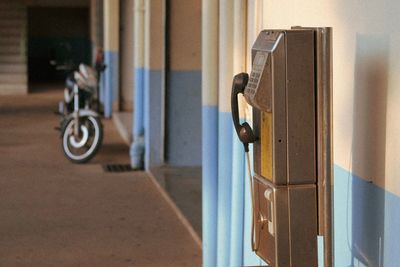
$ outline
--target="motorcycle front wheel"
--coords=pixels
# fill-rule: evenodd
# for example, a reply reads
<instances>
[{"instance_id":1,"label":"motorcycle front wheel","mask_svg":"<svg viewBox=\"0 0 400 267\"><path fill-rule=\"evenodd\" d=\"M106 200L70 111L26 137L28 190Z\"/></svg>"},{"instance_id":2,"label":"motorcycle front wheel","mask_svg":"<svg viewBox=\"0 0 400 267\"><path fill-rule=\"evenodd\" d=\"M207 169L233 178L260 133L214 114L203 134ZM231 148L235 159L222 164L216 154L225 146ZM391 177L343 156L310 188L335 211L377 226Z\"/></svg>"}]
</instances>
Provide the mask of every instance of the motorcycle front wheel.
<instances>
[{"instance_id":1,"label":"motorcycle front wheel","mask_svg":"<svg viewBox=\"0 0 400 267\"><path fill-rule=\"evenodd\" d=\"M84 163L92 159L97 152L101 145L103 137L103 131L102 126L100 121L97 117L89 116L84 117L80 117L79 120L80 127L78 136L74 136L74 130L75 120L72 118L67 121L63 130L62 135L62 146L65 156L71 161L75 163Z\"/></svg>"}]
</instances>

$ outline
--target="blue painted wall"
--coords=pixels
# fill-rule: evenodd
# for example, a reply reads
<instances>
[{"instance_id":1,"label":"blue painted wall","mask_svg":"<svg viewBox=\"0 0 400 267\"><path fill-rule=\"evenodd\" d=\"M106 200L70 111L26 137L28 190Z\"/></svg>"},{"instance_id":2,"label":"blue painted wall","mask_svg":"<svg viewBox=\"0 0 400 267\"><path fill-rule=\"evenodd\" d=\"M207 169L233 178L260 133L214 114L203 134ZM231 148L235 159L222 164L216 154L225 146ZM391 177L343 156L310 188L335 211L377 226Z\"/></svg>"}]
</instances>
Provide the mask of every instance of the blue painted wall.
<instances>
[{"instance_id":1,"label":"blue painted wall","mask_svg":"<svg viewBox=\"0 0 400 267\"><path fill-rule=\"evenodd\" d=\"M232 135L233 127L231 113L225 112L219 112L218 139L218 230L217 251L218 255L217 260L217 266L231 266L230 263L231 213L232 209L231 202L232 204Z\"/></svg>"},{"instance_id":2,"label":"blue painted wall","mask_svg":"<svg viewBox=\"0 0 400 267\"><path fill-rule=\"evenodd\" d=\"M244 213L245 203L244 199L245 181L246 176L244 175L245 171L245 164L244 151L243 144L240 142L234 129L232 129L233 140L232 153L232 193L231 191L232 197L231 208L232 212L231 217L231 226L230 256L231 266L239 266L243 265L243 253L236 253L239 251L243 251L243 244L244 234L243 230L244 224Z\"/></svg>"},{"instance_id":3,"label":"blue painted wall","mask_svg":"<svg viewBox=\"0 0 400 267\"><path fill-rule=\"evenodd\" d=\"M145 112L144 108L146 104L144 96L146 88L145 87L145 77L148 77L145 75L148 71L144 68L136 68L134 71L134 97L132 130L133 136L132 135L133 142L130 147L130 151L131 167L140 169L143 168L144 162L144 152L145 116Z\"/></svg>"},{"instance_id":4,"label":"blue painted wall","mask_svg":"<svg viewBox=\"0 0 400 267\"><path fill-rule=\"evenodd\" d=\"M252 214L252 201L251 194L250 179L246 164L244 172L242 175L244 180L245 187L244 188L244 209L243 213L244 213L243 217L244 223L243 222L244 227L243 232L243 265L249 266L253 266L266 265L252 250L251 241L251 236ZM251 172L253 175L253 146L249 146L249 152L251 168ZM241 152L244 153L244 148Z\"/></svg>"},{"instance_id":5,"label":"blue painted wall","mask_svg":"<svg viewBox=\"0 0 400 267\"><path fill-rule=\"evenodd\" d=\"M226 147L233 141L226 138L221 143L221 138L216 138L214 127L219 124L218 131L231 132L235 138L235 134L228 124L231 119L229 113L219 114L218 122L216 119L217 107L205 107L203 109L203 124L211 127L203 130L203 138L208 141L203 144L203 266L225 266L258 265L263 263L251 250L250 236L251 222L251 202L247 171L243 157L243 150L240 144L236 144L234 139L232 148ZM400 220L400 197L393 194L335 165L334 170L334 215L335 263L335 267L360 266L400 266L400 258L398 254L400 250L400 227L398 227ZM216 147L225 153L216 152ZM218 214L216 227L215 214ZM320 263L323 256L320 252ZM233 158L227 156L234 154Z\"/></svg>"},{"instance_id":6,"label":"blue painted wall","mask_svg":"<svg viewBox=\"0 0 400 267\"><path fill-rule=\"evenodd\" d=\"M103 96L104 112L104 116L107 118L111 117L112 113L112 109L113 101L117 99L119 87L119 69L118 52L109 51L105 50L104 53L104 59L106 66L104 73L104 81Z\"/></svg>"},{"instance_id":7,"label":"blue painted wall","mask_svg":"<svg viewBox=\"0 0 400 267\"><path fill-rule=\"evenodd\" d=\"M203 266L209 267L220 266L256 266L264 263L252 252L251 243L252 203L250 193L250 184L243 146L239 141L233 127L231 113L218 111L218 106L203 106L203 151L203 183L202 187L203 199L202 207L203 211ZM252 163L252 149L250 145L250 159Z\"/></svg>"},{"instance_id":8,"label":"blue painted wall","mask_svg":"<svg viewBox=\"0 0 400 267\"><path fill-rule=\"evenodd\" d=\"M166 128L167 132L166 143L166 155L168 163L174 166L201 166L201 118L201 71L177 71L173 70L168 73L169 77L168 92L166 96L167 104L167 123Z\"/></svg>"},{"instance_id":9,"label":"blue painted wall","mask_svg":"<svg viewBox=\"0 0 400 267\"><path fill-rule=\"evenodd\" d=\"M144 107L145 103L144 102L145 80L145 73L149 70L147 70L143 68L138 68L134 70L134 85L135 83L134 97L135 103L134 108L135 106L134 113L134 122L133 133L134 137L139 136L144 134Z\"/></svg>"},{"instance_id":10,"label":"blue painted wall","mask_svg":"<svg viewBox=\"0 0 400 267\"><path fill-rule=\"evenodd\" d=\"M203 106L202 111L202 136L203 140L202 145L202 228L203 260L203 266L208 267L216 266L217 256L217 214L218 192L218 155L218 106Z\"/></svg>"},{"instance_id":11,"label":"blue painted wall","mask_svg":"<svg viewBox=\"0 0 400 267\"><path fill-rule=\"evenodd\" d=\"M335 266L357 266L359 262L367 266L400 266L400 258L399 254L400 248L400 230L399 226L400 218L400 198L397 196L361 178L354 175L338 166L335 166L335 187L334 191L335 205Z\"/></svg>"},{"instance_id":12,"label":"blue painted wall","mask_svg":"<svg viewBox=\"0 0 400 267\"><path fill-rule=\"evenodd\" d=\"M163 78L161 70L146 70L144 76L144 89L145 87L144 96L144 117L145 139L145 168L148 169L155 166L159 166L163 164L164 157L163 152L163 140L164 136L163 121L164 105L163 83Z\"/></svg>"}]
</instances>

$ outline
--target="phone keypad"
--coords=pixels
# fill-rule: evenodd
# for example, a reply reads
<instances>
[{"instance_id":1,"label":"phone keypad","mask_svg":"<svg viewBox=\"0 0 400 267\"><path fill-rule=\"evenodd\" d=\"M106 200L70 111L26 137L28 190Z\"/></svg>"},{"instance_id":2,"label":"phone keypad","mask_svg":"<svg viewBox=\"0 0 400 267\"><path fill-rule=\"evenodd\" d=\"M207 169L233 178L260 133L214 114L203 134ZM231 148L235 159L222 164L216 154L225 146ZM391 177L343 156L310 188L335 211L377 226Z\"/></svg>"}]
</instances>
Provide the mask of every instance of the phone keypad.
<instances>
[{"instance_id":1,"label":"phone keypad","mask_svg":"<svg viewBox=\"0 0 400 267\"><path fill-rule=\"evenodd\" d=\"M249 82L248 82L246 90L248 94L252 95L253 97L255 94L256 90L261 74L258 72L253 71L250 76Z\"/></svg>"}]
</instances>

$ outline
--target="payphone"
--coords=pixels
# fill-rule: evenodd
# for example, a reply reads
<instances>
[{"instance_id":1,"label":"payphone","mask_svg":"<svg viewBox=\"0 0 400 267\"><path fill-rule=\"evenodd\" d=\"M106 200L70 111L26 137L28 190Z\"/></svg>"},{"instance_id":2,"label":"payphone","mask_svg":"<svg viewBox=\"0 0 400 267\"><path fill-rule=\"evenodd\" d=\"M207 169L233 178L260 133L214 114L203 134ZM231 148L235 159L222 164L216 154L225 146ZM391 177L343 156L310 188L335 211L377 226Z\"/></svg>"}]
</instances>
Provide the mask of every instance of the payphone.
<instances>
[{"instance_id":1,"label":"payphone","mask_svg":"<svg viewBox=\"0 0 400 267\"><path fill-rule=\"evenodd\" d=\"M324 236L325 257L325 267L333 266L331 230L332 214L331 183L332 175L331 126L331 28L312 28L294 27L289 30L262 30L252 48L252 69L250 74L240 73L234 77L231 96L232 114L236 131L247 152L249 151L249 143L253 143L254 163L254 173L251 177L253 208L252 246L254 251L272 267L317 267L317 235ZM243 94L246 100L253 108L253 128L247 123L240 124L237 99L239 93Z\"/></svg>"}]
</instances>

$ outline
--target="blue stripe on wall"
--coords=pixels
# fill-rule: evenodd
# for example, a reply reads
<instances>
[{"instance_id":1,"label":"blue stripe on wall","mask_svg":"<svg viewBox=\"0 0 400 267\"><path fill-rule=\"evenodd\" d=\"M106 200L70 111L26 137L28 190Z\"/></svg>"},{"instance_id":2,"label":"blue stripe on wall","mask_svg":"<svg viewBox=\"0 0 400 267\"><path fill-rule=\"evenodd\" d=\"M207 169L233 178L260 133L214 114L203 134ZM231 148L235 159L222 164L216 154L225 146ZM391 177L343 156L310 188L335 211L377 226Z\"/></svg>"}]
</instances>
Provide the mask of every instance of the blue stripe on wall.
<instances>
[{"instance_id":1,"label":"blue stripe on wall","mask_svg":"<svg viewBox=\"0 0 400 267\"><path fill-rule=\"evenodd\" d=\"M243 237L244 235L243 242L244 242L243 247L243 266L257 266L261 265L265 266L266 264L252 251L251 242L251 237L252 215L252 201L250 183L250 178L247 169L246 165L246 170L244 174L244 183L245 187L244 192L244 226L243 233L244 231ZM253 167L253 147L251 144L249 147L250 151L249 152L251 168L251 173L254 174Z\"/></svg>"},{"instance_id":2,"label":"blue stripe on wall","mask_svg":"<svg viewBox=\"0 0 400 267\"><path fill-rule=\"evenodd\" d=\"M335 176L334 193L335 205L334 209L335 221L335 258L336 266L355 266L359 263L369 266L400 266L400 259L399 255L400 247L400 229L399 225L400 219L400 197L393 194L365 180L350 173L339 166L335 165L334 172Z\"/></svg>"},{"instance_id":3,"label":"blue stripe on wall","mask_svg":"<svg viewBox=\"0 0 400 267\"><path fill-rule=\"evenodd\" d=\"M134 116L133 127L132 131L134 136L132 137L138 137L144 134L144 93L145 87L144 82L145 72L146 72L144 68L138 68L134 70L134 80L135 78L134 84L135 88L134 89Z\"/></svg>"},{"instance_id":4,"label":"blue stripe on wall","mask_svg":"<svg viewBox=\"0 0 400 267\"><path fill-rule=\"evenodd\" d=\"M243 265L258 265L263 263L251 250L250 236L251 222L251 199L247 173L239 157L244 153L238 150L238 143L233 140L233 151L231 150L232 139L225 134L233 131L231 123L230 113L219 113L219 135L218 139L213 128L217 125L218 121L214 122L217 112L215 107L203 107L203 229L204 252L203 256L204 266L215 266L215 257L218 257L218 266L229 266L240 265L241 258L240 245L243 250ZM397 254L400 250L400 227L398 227L400 220L400 197L393 194L335 165L334 170L335 183L334 188L334 202L335 263L336 267L351 266L400 266L400 258ZM235 214L241 207L238 187L243 186L236 178L244 175L244 215L242 220L240 214ZM215 211L218 213L218 231L217 256L215 248L216 244L214 238L216 229L212 228ZM216 192L218 187L218 207L214 206L217 197ZM209 157L218 153L218 165L216 159ZM214 151L219 139L219 152ZM322 239L319 237L320 252L322 248ZM322 253L320 253L319 264L322 265ZM244 243L240 243L239 239L242 234ZM216 185L216 172L218 172L218 185ZM210 118L214 118L213 123L209 124ZM214 140L212 145L206 140ZM230 156L234 154L232 163Z\"/></svg>"},{"instance_id":5,"label":"blue stripe on wall","mask_svg":"<svg viewBox=\"0 0 400 267\"><path fill-rule=\"evenodd\" d=\"M218 110L216 106L203 106L202 113L202 136L203 140L202 145L202 228L203 260L203 267L215 267L217 262L217 217L218 187Z\"/></svg>"},{"instance_id":6,"label":"blue stripe on wall","mask_svg":"<svg viewBox=\"0 0 400 267\"><path fill-rule=\"evenodd\" d=\"M118 96L119 84L119 69L118 52L108 51L104 51L104 57L106 66L107 66L104 72L104 89L103 93L104 115L106 118L110 118L112 114L112 104L114 99L118 99L114 96Z\"/></svg>"},{"instance_id":7,"label":"blue stripe on wall","mask_svg":"<svg viewBox=\"0 0 400 267\"><path fill-rule=\"evenodd\" d=\"M130 154L131 166L134 168L143 168L144 154L144 106L145 102L144 97L144 86L145 72L146 72L144 68L138 68L134 70L134 86L133 91L134 99L132 131L133 137L133 142L130 147Z\"/></svg>"},{"instance_id":8,"label":"blue stripe on wall","mask_svg":"<svg viewBox=\"0 0 400 267\"><path fill-rule=\"evenodd\" d=\"M230 266L230 255L231 217L232 177L232 133L233 129L231 113L225 112L219 112L218 139L218 212L218 225L217 258L217 266L222 267Z\"/></svg>"},{"instance_id":9,"label":"blue stripe on wall","mask_svg":"<svg viewBox=\"0 0 400 267\"><path fill-rule=\"evenodd\" d=\"M143 117L142 119L144 131L144 145L143 143L144 151L143 157L145 169L148 164L146 160L148 156L148 147L150 139L149 140L150 134L150 119L151 115L150 94L151 96L150 87L150 70L148 69L143 69Z\"/></svg>"},{"instance_id":10,"label":"blue stripe on wall","mask_svg":"<svg viewBox=\"0 0 400 267\"><path fill-rule=\"evenodd\" d=\"M166 96L167 104L167 126L166 124L167 136L166 151L168 163L174 166L201 166L201 125L200 123L202 114L201 93L201 70L187 71L180 71L172 70L167 73L169 77L167 86L168 92Z\"/></svg>"},{"instance_id":11,"label":"blue stripe on wall","mask_svg":"<svg viewBox=\"0 0 400 267\"><path fill-rule=\"evenodd\" d=\"M101 84L99 92L100 93L99 97L100 103L104 105L104 99L106 83L105 82L105 76L104 74L106 73L103 73L100 77L100 86Z\"/></svg>"},{"instance_id":12,"label":"blue stripe on wall","mask_svg":"<svg viewBox=\"0 0 400 267\"><path fill-rule=\"evenodd\" d=\"M354 175L335 164L334 169L335 184L334 185L334 201L335 267L350 266L400 266L400 257L397 255L400 250L400 229L399 225L400 219L400 197L393 194L361 178ZM244 265L255 265L262 264L250 247L251 211L250 189L245 181L246 186L245 190L244 243ZM320 265L323 254L319 254Z\"/></svg>"},{"instance_id":13,"label":"blue stripe on wall","mask_svg":"<svg viewBox=\"0 0 400 267\"><path fill-rule=\"evenodd\" d=\"M230 266L243 266L243 247L244 207L244 203L245 171L245 165L244 150L243 145L238 138L235 130L231 133L233 134L232 169L232 204L231 211L232 209L231 226Z\"/></svg>"},{"instance_id":14,"label":"blue stripe on wall","mask_svg":"<svg viewBox=\"0 0 400 267\"><path fill-rule=\"evenodd\" d=\"M322 236L318 236L317 239L318 258L318 267L324 267L324 237Z\"/></svg>"},{"instance_id":15,"label":"blue stripe on wall","mask_svg":"<svg viewBox=\"0 0 400 267\"><path fill-rule=\"evenodd\" d=\"M162 165L164 157L163 152L163 140L164 134L162 126L163 124L162 120L163 116L162 115L164 111L164 96L162 84L162 72L159 70L145 70L144 75L144 117L145 139L145 169L149 169L152 167Z\"/></svg>"},{"instance_id":16,"label":"blue stripe on wall","mask_svg":"<svg viewBox=\"0 0 400 267\"><path fill-rule=\"evenodd\" d=\"M400 249L400 229L399 225L400 219L400 197L389 192L365 180L350 173L339 166L335 165L334 170L335 175L334 196L335 201L334 210L335 222L334 226L335 240L335 266L339 267L346 266L400 266L400 257L397 256ZM243 265L256 265L263 264L261 260L251 251L250 234L251 224L251 206L250 191L248 183L248 177L246 177L245 184L245 192L244 239L244 248ZM240 254L239 250L233 249L233 242L231 245L231 262L230 266L233 266L233 260L239 262L238 258L233 257L234 251ZM232 226L236 223L241 224L240 219L235 219L234 214L235 210L232 204ZM232 235L241 235L241 230L232 228ZM322 253L320 253L319 263L323 267L322 260ZM238 200L232 200L234 202Z\"/></svg>"},{"instance_id":17,"label":"blue stripe on wall","mask_svg":"<svg viewBox=\"0 0 400 267\"><path fill-rule=\"evenodd\" d=\"M399 228L400 220L400 197L395 195L391 193L385 193L385 221L384 225L385 233L385 239L383 244L384 252L383 258L384 262L382 266L400 266L400 254L399 256L400 248L400 226Z\"/></svg>"}]
</instances>

